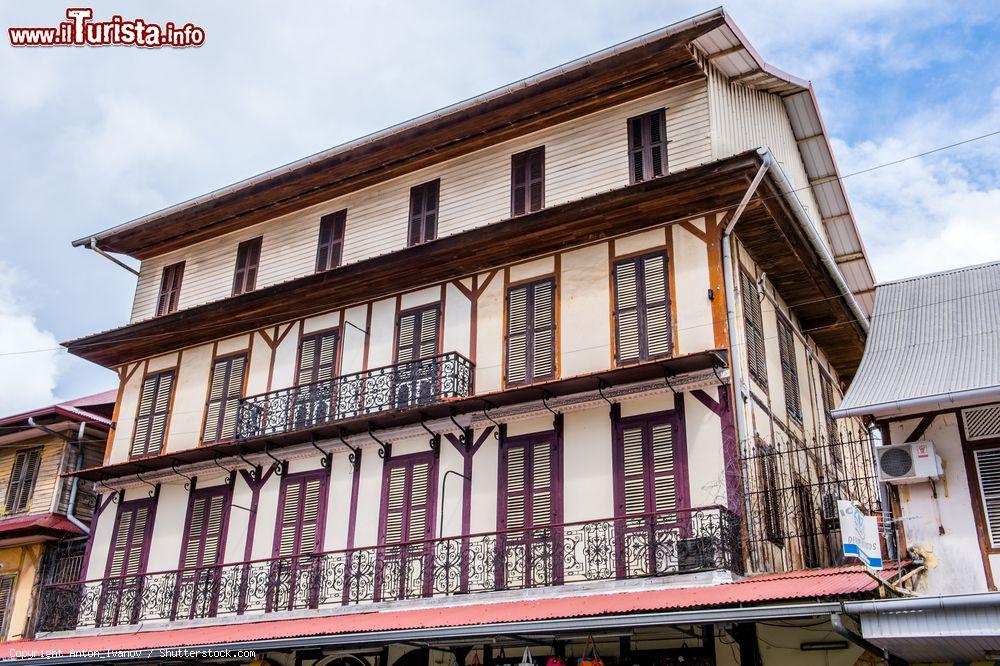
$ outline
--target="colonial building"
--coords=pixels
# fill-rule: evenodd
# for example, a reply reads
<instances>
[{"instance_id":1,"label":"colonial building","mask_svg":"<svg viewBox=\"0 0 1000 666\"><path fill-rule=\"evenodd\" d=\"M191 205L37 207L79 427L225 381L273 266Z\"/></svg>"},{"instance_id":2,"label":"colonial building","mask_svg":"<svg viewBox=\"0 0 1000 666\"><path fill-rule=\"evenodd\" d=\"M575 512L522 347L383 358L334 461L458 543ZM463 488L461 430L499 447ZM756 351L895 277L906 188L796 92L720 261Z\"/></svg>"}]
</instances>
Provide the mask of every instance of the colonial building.
<instances>
[{"instance_id":1,"label":"colonial building","mask_svg":"<svg viewBox=\"0 0 1000 666\"><path fill-rule=\"evenodd\" d=\"M100 463L111 422L116 392L111 391L11 416L0 418L0 546L0 640L18 640L31 635L37 592L42 585L80 581L95 500L91 481L59 476Z\"/></svg>"},{"instance_id":2,"label":"colonial building","mask_svg":"<svg viewBox=\"0 0 1000 666\"><path fill-rule=\"evenodd\" d=\"M835 500L852 499L871 512L879 509L868 445L831 417L862 358L874 285L810 85L767 64L723 11L716 10L76 242L80 246L141 260L130 323L66 344L70 352L118 371L121 383L104 461L74 474L102 487L86 570L77 583L48 585L41 596L43 640L19 646L22 651L212 647L252 650L274 663L331 663L348 655L367 664L508 663L528 645L536 656L579 656L590 633L607 659L624 663L726 663L778 658L788 648L798 663L852 663L861 650L834 632L857 638L840 619L841 601L895 593L895 570L876 577L841 563ZM837 640L825 646L815 629L755 624L766 619L817 621Z\"/></svg>"}]
</instances>

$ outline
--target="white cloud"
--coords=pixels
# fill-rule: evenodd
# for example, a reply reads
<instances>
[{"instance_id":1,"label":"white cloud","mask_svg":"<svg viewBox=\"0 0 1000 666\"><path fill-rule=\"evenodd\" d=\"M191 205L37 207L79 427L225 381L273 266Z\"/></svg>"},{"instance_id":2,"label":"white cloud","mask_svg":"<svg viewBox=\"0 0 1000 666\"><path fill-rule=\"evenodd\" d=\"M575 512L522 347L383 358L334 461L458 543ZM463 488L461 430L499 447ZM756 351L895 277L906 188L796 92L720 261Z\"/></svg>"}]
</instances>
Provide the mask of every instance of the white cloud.
<instances>
[{"instance_id":1,"label":"white cloud","mask_svg":"<svg viewBox=\"0 0 1000 666\"><path fill-rule=\"evenodd\" d=\"M1000 134L992 137L846 179L846 185L878 279L882 281L1000 259L1000 185L997 177L1000 170ZM843 142L835 142L835 149L844 174L892 161L961 140L1000 130L1000 93L999 89L992 97L992 103L985 113L964 118L948 108L940 108L917 114L895 126L885 138L848 145Z\"/></svg>"},{"instance_id":2,"label":"white cloud","mask_svg":"<svg viewBox=\"0 0 1000 666\"><path fill-rule=\"evenodd\" d=\"M59 371L59 352L54 350L58 345L54 334L40 328L27 305L19 300L16 295L22 280L18 274L0 261L0 415L8 415L51 404L55 401L54 392ZM27 350L48 350L32 353L13 353Z\"/></svg>"}]
</instances>

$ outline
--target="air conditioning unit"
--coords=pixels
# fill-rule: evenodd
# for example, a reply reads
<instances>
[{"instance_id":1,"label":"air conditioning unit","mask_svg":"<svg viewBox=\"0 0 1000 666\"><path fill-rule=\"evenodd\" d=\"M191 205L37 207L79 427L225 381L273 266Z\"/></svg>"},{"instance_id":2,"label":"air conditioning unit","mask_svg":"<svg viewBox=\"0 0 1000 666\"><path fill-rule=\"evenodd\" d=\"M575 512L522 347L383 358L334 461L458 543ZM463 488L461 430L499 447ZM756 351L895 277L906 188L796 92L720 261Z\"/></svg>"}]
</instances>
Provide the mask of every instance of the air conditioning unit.
<instances>
[{"instance_id":1,"label":"air conditioning unit","mask_svg":"<svg viewBox=\"0 0 1000 666\"><path fill-rule=\"evenodd\" d=\"M918 441L900 444L875 447L879 478L884 482L892 484L906 484L922 482L939 478L943 473L941 459L936 453L934 443L930 441Z\"/></svg>"}]
</instances>

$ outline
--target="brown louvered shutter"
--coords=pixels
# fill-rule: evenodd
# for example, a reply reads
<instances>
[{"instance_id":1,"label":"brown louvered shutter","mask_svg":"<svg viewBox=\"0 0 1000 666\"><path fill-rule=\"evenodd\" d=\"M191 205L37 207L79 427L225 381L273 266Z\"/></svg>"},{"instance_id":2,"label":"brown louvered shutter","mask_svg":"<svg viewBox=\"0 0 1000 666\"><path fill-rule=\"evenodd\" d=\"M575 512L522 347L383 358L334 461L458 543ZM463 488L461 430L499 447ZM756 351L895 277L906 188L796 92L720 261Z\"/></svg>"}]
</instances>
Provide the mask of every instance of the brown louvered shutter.
<instances>
[{"instance_id":1,"label":"brown louvered shutter","mask_svg":"<svg viewBox=\"0 0 1000 666\"><path fill-rule=\"evenodd\" d=\"M217 359L213 365L203 438L203 442L212 442L234 437L238 404L242 395L246 364L246 354L239 354L228 358Z\"/></svg>"},{"instance_id":2,"label":"brown louvered shutter","mask_svg":"<svg viewBox=\"0 0 1000 666\"><path fill-rule=\"evenodd\" d=\"M436 304L403 312L399 314L398 326L396 358L397 363L404 363L435 355L439 352L439 306Z\"/></svg>"},{"instance_id":3,"label":"brown louvered shutter","mask_svg":"<svg viewBox=\"0 0 1000 666\"><path fill-rule=\"evenodd\" d=\"M512 156L511 197L511 213L515 216L539 210L544 206L544 146L541 146Z\"/></svg>"},{"instance_id":4,"label":"brown louvered shutter","mask_svg":"<svg viewBox=\"0 0 1000 666\"><path fill-rule=\"evenodd\" d=\"M5 509L6 513L14 513L26 510L28 508L37 478L43 448L36 448L17 452L11 474L6 496Z\"/></svg>"},{"instance_id":5,"label":"brown louvered shutter","mask_svg":"<svg viewBox=\"0 0 1000 666\"><path fill-rule=\"evenodd\" d=\"M412 188L410 195L410 205L408 247L433 240L437 235L439 186L440 181L436 180Z\"/></svg>"},{"instance_id":6,"label":"brown louvered shutter","mask_svg":"<svg viewBox=\"0 0 1000 666\"><path fill-rule=\"evenodd\" d=\"M681 503L681 487L684 472L678 465L673 421L654 416L629 419L620 431L619 484L621 491L618 501L619 515L630 516L651 513L663 514L674 511Z\"/></svg>"},{"instance_id":7,"label":"brown louvered shutter","mask_svg":"<svg viewBox=\"0 0 1000 666\"><path fill-rule=\"evenodd\" d=\"M551 277L531 283L514 286L508 290L507 299L506 383L511 386L528 383L552 377L555 373L555 281Z\"/></svg>"},{"instance_id":8,"label":"brown louvered shutter","mask_svg":"<svg viewBox=\"0 0 1000 666\"><path fill-rule=\"evenodd\" d=\"M766 385L767 380L766 359L761 308L756 283L752 277L744 271L741 271L741 286L747 347L748 365L751 376L762 385Z\"/></svg>"},{"instance_id":9,"label":"brown louvered shutter","mask_svg":"<svg viewBox=\"0 0 1000 666\"><path fill-rule=\"evenodd\" d=\"M667 282L667 257L662 252L616 262L614 272L616 336L616 356L619 364L632 363L670 354L672 350L672 340L669 292Z\"/></svg>"},{"instance_id":10,"label":"brown louvered shutter","mask_svg":"<svg viewBox=\"0 0 1000 666\"><path fill-rule=\"evenodd\" d=\"M311 554L323 546L320 542L322 532L321 526L323 493L325 482L325 471L303 473L286 477L282 482L282 491L281 512L278 522L274 556L283 557Z\"/></svg>"},{"instance_id":11,"label":"brown louvered shutter","mask_svg":"<svg viewBox=\"0 0 1000 666\"><path fill-rule=\"evenodd\" d=\"M321 217L318 245L317 249L316 272L328 270L340 266L342 259L343 242L346 224L346 210L342 210Z\"/></svg>"},{"instance_id":12,"label":"brown louvered shutter","mask_svg":"<svg viewBox=\"0 0 1000 666\"><path fill-rule=\"evenodd\" d=\"M778 321L778 331L779 353L782 369L786 411L793 418L797 421L802 422L802 411L797 363L794 338L790 324L779 316Z\"/></svg>"},{"instance_id":13,"label":"brown louvered shutter","mask_svg":"<svg viewBox=\"0 0 1000 666\"><path fill-rule=\"evenodd\" d=\"M414 454L391 460L386 463L384 474L383 501L380 524L381 543L399 543L426 539L433 536L433 508L431 504L434 465L432 453Z\"/></svg>"},{"instance_id":14,"label":"brown louvered shutter","mask_svg":"<svg viewBox=\"0 0 1000 666\"><path fill-rule=\"evenodd\" d=\"M171 313L177 310L179 301L179 297L184 271L184 262L180 262L164 267L162 274L160 289L157 305L157 316L160 316Z\"/></svg>"},{"instance_id":15,"label":"brown louvered shutter","mask_svg":"<svg viewBox=\"0 0 1000 666\"><path fill-rule=\"evenodd\" d=\"M628 119L628 132L631 183L637 183L664 175L667 167L667 144L665 122L665 109L661 109Z\"/></svg>"},{"instance_id":16,"label":"brown louvered shutter","mask_svg":"<svg viewBox=\"0 0 1000 666\"><path fill-rule=\"evenodd\" d=\"M14 584L16 580L16 575L12 574L0 576L0 639L6 639L10 615L9 611L13 604L14 594Z\"/></svg>"},{"instance_id":17,"label":"brown louvered shutter","mask_svg":"<svg viewBox=\"0 0 1000 666\"><path fill-rule=\"evenodd\" d=\"M140 397L140 403L130 454L132 458L160 453L163 447L167 424L169 417L169 410L174 378L174 370L169 370L148 376L144 379Z\"/></svg>"},{"instance_id":18,"label":"brown louvered shutter","mask_svg":"<svg viewBox=\"0 0 1000 666\"><path fill-rule=\"evenodd\" d=\"M219 563L221 554L222 525L228 491L225 487L214 487L195 490L190 507L190 513L183 551L182 567L188 569L215 565Z\"/></svg>"},{"instance_id":19,"label":"brown louvered shutter","mask_svg":"<svg viewBox=\"0 0 1000 666\"><path fill-rule=\"evenodd\" d=\"M262 236L238 244L236 264L232 294L235 296L255 290L261 252Z\"/></svg>"},{"instance_id":20,"label":"brown louvered shutter","mask_svg":"<svg viewBox=\"0 0 1000 666\"><path fill-rule=\"evenodd\" d=\"M339 334L338 330L334 330L301 337L299 363L297 375L297 382L299 386L320 382L330 381L335 377Z\"/></svg>"},{"instance_id":21,"label":"brown louvered shutter","mask_svg":"<svg viewBox=\"0 0 1000 666\"><path fill-rule=\"evenodd\" d=\"M128 576L142 573L147 560L152 524L152 509L153 505L151 500L141 500L120 504L117 524L108 563L107 577Z\"/></svg>"},{"instance_id":22,"label":"brown louvered shutter","mask_svg":"<svg viewBox=\"0 0 1000 666\"><path fill-rule=\"evenodd\" d=\"M555 473L555 441L551 433L510 439L506 442L502 450L506 493L499 528L503 530L513 530L551 525L556 522Z\"/></svg>"},{"instance_id":23,"label":"brown louvered shutter","mask_svg":"<svg viewBox=\"0 0 1000 666\"><path fill-rule=\"evenodd\" d=\"M821 388L823 400L824 418L827 431L828 442L832 443L837 441L838 437L837 422L832 413L834 406L834 393L832 380L826 375L821 373ZM831 449L835 454L839 453L835 447Z\"/></svg>"}]
</instances>

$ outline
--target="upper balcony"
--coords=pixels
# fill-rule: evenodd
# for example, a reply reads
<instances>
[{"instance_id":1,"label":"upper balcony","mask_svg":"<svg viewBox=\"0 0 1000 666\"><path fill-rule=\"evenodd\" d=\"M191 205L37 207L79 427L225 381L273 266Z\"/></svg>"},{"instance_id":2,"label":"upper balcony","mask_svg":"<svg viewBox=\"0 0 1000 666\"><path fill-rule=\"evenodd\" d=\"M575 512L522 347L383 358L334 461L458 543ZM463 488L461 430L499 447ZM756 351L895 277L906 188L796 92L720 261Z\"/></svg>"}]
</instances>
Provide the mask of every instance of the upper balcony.
<instances>
[{"instance_id":1,"label":"upper balcony","mask_svg":"<svg viewBox=\"0 0 1000 666\"><path fill-rule=\"evenodd\" d=\"M282 389L241 399L238 406L235 439L242 440L281 436L349 422L392 411L406 412L416 410L454 398L469 397L473 391L474 365L466 358L455 351L408 362L335 377L329 380Z\"/></svg>"}]
</instances>

